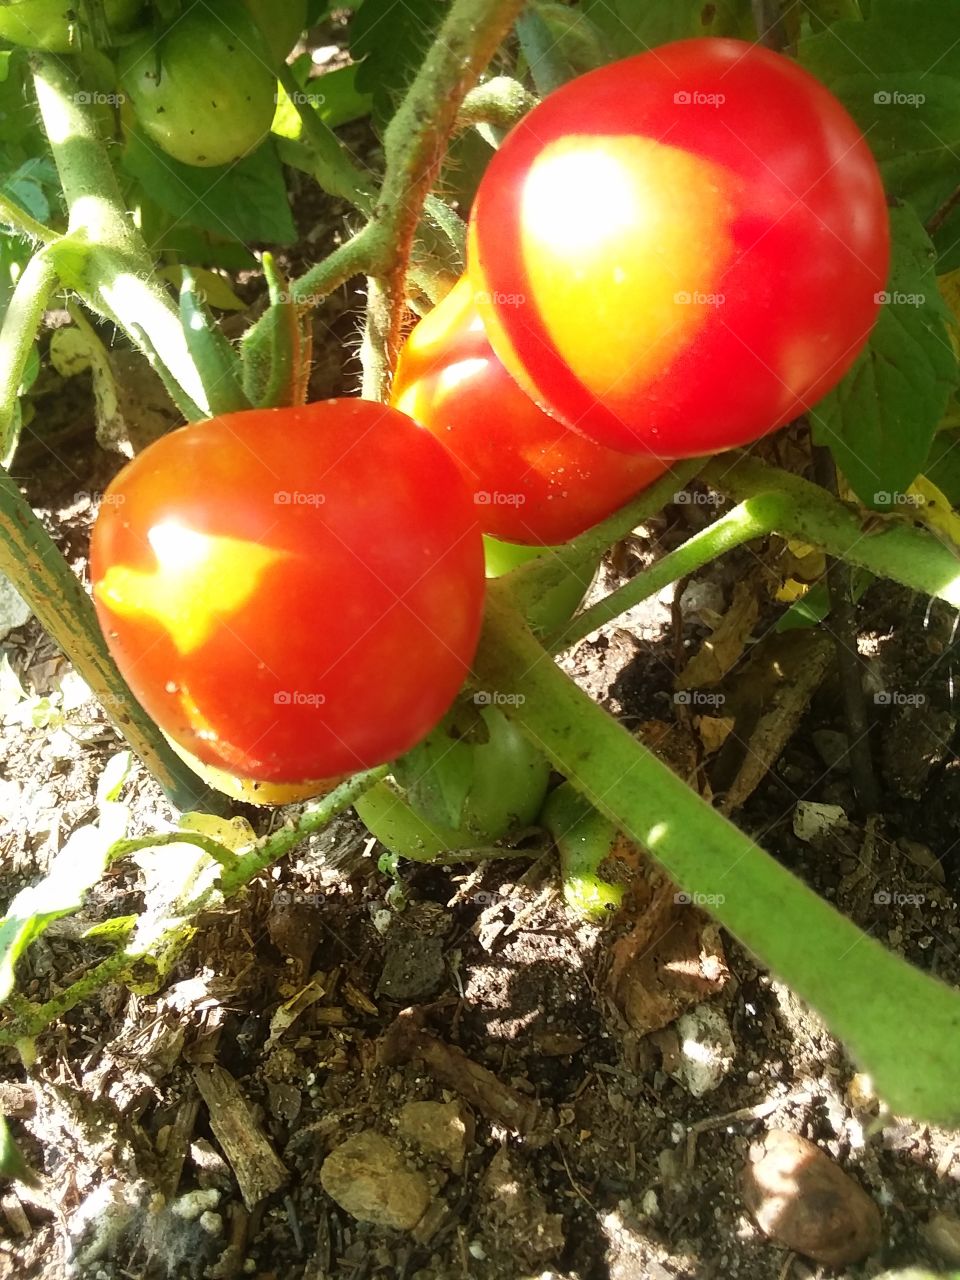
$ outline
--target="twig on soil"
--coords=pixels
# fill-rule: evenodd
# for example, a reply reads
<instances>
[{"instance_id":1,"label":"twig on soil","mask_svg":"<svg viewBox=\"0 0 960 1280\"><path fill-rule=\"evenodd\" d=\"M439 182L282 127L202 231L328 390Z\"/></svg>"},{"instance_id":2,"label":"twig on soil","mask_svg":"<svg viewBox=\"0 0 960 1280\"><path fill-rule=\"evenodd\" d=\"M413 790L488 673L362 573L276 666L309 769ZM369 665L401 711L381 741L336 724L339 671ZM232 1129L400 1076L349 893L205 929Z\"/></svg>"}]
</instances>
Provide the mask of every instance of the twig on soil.
<instances>
[{"instance_id":1,"label":"twig on soil","mask_svg":"<svg viewBox=\"0 0 960 1280\"><path fill-rule=\"evenodd\" d=\"M395 1065L419 1058L439 1082L458 1093L492 1121L512 1131L529 1137L543 1121L541 1109L537 1103L502 1083L492 1072L476 1063L459 1049L448 1045L422 1028L423 1009L409 1008L402 1012L384 1034L378 1046L378 1060L381 1065Z\"/></svg>"}]
</instances>

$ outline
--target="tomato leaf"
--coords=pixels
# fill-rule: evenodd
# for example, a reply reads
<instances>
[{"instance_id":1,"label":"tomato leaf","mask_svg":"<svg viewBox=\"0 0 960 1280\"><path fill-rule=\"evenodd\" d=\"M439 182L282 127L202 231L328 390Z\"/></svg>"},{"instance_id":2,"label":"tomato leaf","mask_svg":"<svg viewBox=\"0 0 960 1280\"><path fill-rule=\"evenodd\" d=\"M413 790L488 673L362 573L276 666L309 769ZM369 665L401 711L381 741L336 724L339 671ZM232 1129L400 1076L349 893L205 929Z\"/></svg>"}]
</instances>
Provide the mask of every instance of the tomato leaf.
<instances>
[{"instance_id":1,"label":"tomato leaf","mask_svg":"<svg viewBox=\"0 0 960 1280\"><path fill-rule=\"evenodd\" d=\"M15 966L22 955L54 920L78 911L87 892L98 880L106 867L109 842L95 826L86 826L76 830L54 859L46 876L37 884L21 890L11 902L6 915L0 922L0 1002L6 1000L13 989Z\"/></svg>"},{"instance_id":2,"label":"tomato leaf","mask_svg":"<svg viewBox=\"0 0 960 1280\"><path fill-rule=\"evenodd\" d=\"M711 4L703 0L662 0L652 3L647 0L584 0L579 9L601 34L612 58L632 55L670 41L696 36L738 36L754 40L756 34L749 0L718 0Z\"/></svg>"},{"instance_id":3,"label":"tomato leaf","mask_svg":"<svg viewBox=\"0 0 960 1280\"><path fill-rule=\"evenodd\" d=\"M925 474L944 494L954 508L960 508L960 432L954 431L938 432L924 468Z\"/></svg>"},{"instance_id":4,"label":"tomato leaf","mask_svg":"<svg viewBox=\"0 0 960 1280\"><path fill-rule=\"evenodd\" d=\"M924 221L936 211L956 188L956 153L960 138L960 48L955 35L960 23L960 0L940 0L934 7L921 0L874 0L867 21L841 21L799 43L798 56L802 64L831 88L859 123L880 165L888 192L912 203Z\"/></svg>"},{"instance_id":5,"label":"tomato leaf","mask_svg":"<svg viewBox=\"0 0 960 1280\"><path fill-rule=\"evenodd\" d=\"M958 379L957 363L946 327L951 315L938 290L933 271L933 246L914 212L906 207L891 211L893 251L890 281L870 341L842 382L819 403L809 415L815 441L828 445L860 500L872 507L889 507L892 494L903 493L923 467L938 424Z\"/></svg>"},{"instance_id":6,"label":"tomato leaf","mask_svg":"<svg viewBox=\"0 0 960 1280\"><path fill-rule=\"evenodd\" d=\"M285 186L283 170L272 141L268 140L255 151L234 164L228 166L204 168L183 164L161 153L149 140L133 130L123 157L124 169L138 180L151 200L185 224L202 228L223 237L244 242L263 241L278 245L290 245L296 240L296 233Z\"/></svg>"},{"instance_id":7,"label":"tomato leaf","mask_svg":"<svg viewBox=\"0 0 960 1280\"><path fill-rule=\"evenodd\" d=\"M350 50L355 59L364 59L356 71L356 90L372 96L374 121L381 129L391 116L398 97L413 78L434 33L439 26L447 7L441 0L365 0L350 23Z\"/></svg>"}]
</instances>

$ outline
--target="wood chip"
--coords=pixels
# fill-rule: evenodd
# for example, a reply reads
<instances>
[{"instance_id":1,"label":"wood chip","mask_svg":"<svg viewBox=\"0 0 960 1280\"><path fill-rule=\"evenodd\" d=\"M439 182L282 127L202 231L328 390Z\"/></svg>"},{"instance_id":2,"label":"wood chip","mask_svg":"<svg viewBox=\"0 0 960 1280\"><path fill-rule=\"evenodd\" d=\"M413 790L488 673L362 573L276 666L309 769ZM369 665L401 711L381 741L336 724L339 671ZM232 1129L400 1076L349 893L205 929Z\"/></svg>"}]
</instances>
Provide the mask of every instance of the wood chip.
<instances>
[{"instance_id":1,"label":"wood chip","mask_svg":"<svg viewBox=\"0 0 960 1280\"><path fill-rule=\"evenodd\" d=\"M831 636L812 630L775 634L757 646L727 697L723 711L735 715L735 730L718 758L719 768L710 775L714 792L726 791L720 809L727 815L744 804L779 758L836 657ZM727 754L732 746L736 754Z\"/></svg>"},{"instance_id":2,"label":"wood chip","mask_svg":"<svg viewBox=\"0 0 960 1280\"><path fill-rule=\"evenodd\" d=\"M403 1011L383 1036L378 1047L378 1059L381 1065L395 1065L419 1058L440 1083L459 1094L490 1120L518 1134L530 1135L542 1119L540 1105L503 1083L489 1070L473 1061L458 1048L448 1045L423 1029L420 1023L421 1013L414 1008Z\"/></svg>"},{"instance_id":3,"label":"wood chip","mask_svg":"<svg viewBox=\"0 0 960 1280\"><path fill-rule=\"evenodd\" d=\"M704 641L700 649L690 660L676 678L676 688L682 691L718 684L739 660L758 618L760 595L756 580L751 577L737 582L731 603L712 635Z\"/></svg>"},{"instance_id":4,"label":"wood chip","mask_svg":"<svg viewBox=\"0 0 960 1280\"><path fill-rule=\"evenodd\" d=\"M234 1173L245 1205L250 1211L263 1199L281 1188L288 1181L289 1173L277 1156L254 1115L236 1080L221 1065L194 1068L193 1075L209 1113L211 1129Z\"/></svg>"}]
</instances>

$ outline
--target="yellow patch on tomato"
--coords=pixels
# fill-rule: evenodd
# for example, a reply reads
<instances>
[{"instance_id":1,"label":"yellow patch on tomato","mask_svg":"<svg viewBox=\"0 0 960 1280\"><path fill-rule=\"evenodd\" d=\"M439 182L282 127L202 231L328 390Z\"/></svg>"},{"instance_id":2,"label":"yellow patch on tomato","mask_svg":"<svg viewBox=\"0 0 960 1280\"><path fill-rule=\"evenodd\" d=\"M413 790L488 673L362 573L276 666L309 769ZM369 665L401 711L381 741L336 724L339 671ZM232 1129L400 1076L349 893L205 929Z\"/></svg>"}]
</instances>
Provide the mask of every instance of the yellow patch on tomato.
<instances>
[{"instance_id":1,"label":"yellow patch on tomato","mask_svg":"<svg viewBox=\"0 0 960 1280\"><path fill-rule=\"evenodd\" d=\"M735 250L730 227L736 210L732 177L713 162L651 139L627 135L606 137L570 135L548 144L538 155L524 183L521 254L537 311L557 351L589 390L613 409L628 405L638 388L650 383L690 342L724 300L718 288Z\"/></svg>"},{"instance_id":2,"label":"yellow patch on tomato","mask_svg":"<svg viewBox=\"0 0 960 1280\"><path fill-rule=\"evenodd\" d=\"M210 787L236 800L263 806L280 806L301 803L327 794L343 781L345 775L328 779L310 780L294 783L281 783L263 782L243 777L216 766L206 764L168 735L164 734L169 744L181 759Z\"/></svg>"},{"instance_id":3,"label":"yellow patch on tomato","mask_svg":"<svg viewBox=\"0 0 960 1280\"><path fill-rule=\"evenodd\" d=\"M158 563L155 570L145 571L118 564L112 564L94 590L99 601L119 616L151 618L164 628L181 654L191 653L210 640L221 620L247 604L258 592L263 575L288 554L241 539L204 533L185 527L175 520L167 520L149 530L147 537Z\"/></svg>"}]
</instances>

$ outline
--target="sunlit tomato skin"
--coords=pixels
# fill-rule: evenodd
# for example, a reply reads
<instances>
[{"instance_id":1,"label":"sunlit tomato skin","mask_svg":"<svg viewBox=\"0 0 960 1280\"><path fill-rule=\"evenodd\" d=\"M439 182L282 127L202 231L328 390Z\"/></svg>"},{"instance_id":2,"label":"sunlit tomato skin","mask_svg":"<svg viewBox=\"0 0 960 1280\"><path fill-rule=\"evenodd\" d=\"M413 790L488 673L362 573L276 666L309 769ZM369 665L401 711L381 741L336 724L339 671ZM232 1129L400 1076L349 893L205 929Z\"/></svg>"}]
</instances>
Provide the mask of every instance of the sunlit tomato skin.
<instances>
[{"instance_id":1,"label":"sunlit tomato skin","mask_svg":"<svg viewBox=\"0 0 960 1280\"><path fill-rule=\"evenodd\" d=\"M609 446L679 457L702 455L751 441L814 405L846 372L869 336L889 268L889 230L885 197L875 162L855 122L826 88L789 58L737 40L706 38L677 42L591 72L546 97L509 135L484 174L471 214L468 265L493 350L533 398L576 429Z\"/></svg>"},{"instance_id":2,"label":"sunlit tomato skin","mask_svg":"<svg viewBox=\"0 0 960 1280\"><path fill-rule=\"evenodd\" d=\"M16 3L0 4L0 39L24 46L62 53L80 48L83 37L80 19L82 15L75 0L20 0ZM114 35L128 31L136 24L143 8L142 0L106 0L103 11L109 33Z\"/></svg>"},{"instance_id":3,"label":"sunlit tomato skin","mask_svg":"<svg viewBox=\"0 0 960 1280\"><path fill-rule=\"evenodd\" d=\"M585 438L544 413L523 391L492 352L478 312L471 280L463 275L450 293L414 328L401 351L391 401L438 438L456 460L474 496L483 532L514 543L548 545L566 542L617 509L666 470L669 463L647 455L629 457Z\"/></svg>"},{"instance_id":4,"label":"sunlit tomato skin","mask_svg":"<svg viewBox=\"0 0 960 1280\"><path fill-rule=\"evenodd\" d=\"M359 400L334 400L292 409L256 410L218 417L177 430L152 444L123 469L106 491L92 537L90 565L95 605L110 650L135 695L164 732L201 760L242 778L283 784L330 778L389 761L410 748L439 721L457 694L477 645L484 589L483 550L473 502L453 462L433 438L393 408Z\"/></svg>"}]
</instances>

